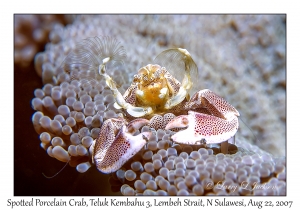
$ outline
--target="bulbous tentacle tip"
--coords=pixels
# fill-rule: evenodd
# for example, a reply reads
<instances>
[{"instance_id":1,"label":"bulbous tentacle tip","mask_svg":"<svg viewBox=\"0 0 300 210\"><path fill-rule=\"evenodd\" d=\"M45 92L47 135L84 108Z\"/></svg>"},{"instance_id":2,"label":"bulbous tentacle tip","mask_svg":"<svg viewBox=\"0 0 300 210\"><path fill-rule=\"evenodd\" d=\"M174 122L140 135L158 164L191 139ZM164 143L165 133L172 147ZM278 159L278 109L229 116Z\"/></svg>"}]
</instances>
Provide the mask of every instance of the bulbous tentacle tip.
<instances>
[{"instance_id":1,"label":"bulbous tentacle tip","mask_svg":"<svg viewBox=\"0 0 300 210\"><path fill-rule=\"evenodd\" d=\"M165 129L168 130L175 128L184 128L188 126L189 124L189 116L187 115L181 115L177 117L176 117L169 122L166 126Z\"/></svg>"}]
</instances>

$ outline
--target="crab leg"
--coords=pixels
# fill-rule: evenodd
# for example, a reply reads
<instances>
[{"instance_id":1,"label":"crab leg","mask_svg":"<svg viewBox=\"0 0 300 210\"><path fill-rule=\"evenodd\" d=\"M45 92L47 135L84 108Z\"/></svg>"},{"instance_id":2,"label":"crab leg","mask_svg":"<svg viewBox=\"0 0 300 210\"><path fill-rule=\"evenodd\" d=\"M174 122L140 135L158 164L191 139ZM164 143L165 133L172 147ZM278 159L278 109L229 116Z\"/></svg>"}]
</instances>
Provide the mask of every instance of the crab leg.
<instances>
[{"instance_id":1,"label":"crab leg","mask_svg":"<svg viewBox=\"0 0 300 210\"><path fill-rule=\"evenodd\" d=\"M226 154L228 153L228 144L229 146L228 141L225 141L221 143L221 148L220 149L221 153Z\"/></svg>"},{"instance_id":2,"label":"crab leg","mask_svg":"<svg viewBox=\"0 0 300 210\"><path fill-rule=\"evenodd\" d=\"M126 123L124 119L113 119L115 118L106 120L102 126L101 130L95 144L94 149L93 159L95 163L98 170L104 173L111 173L117 170L121 167L146 144L146 141L151 137L151 132L143 132L138 135L134 136L132 134L141 127L148 124L150 122L145 119L138 119L131 121L126 127Z\"/></svg>"}]
</instances>

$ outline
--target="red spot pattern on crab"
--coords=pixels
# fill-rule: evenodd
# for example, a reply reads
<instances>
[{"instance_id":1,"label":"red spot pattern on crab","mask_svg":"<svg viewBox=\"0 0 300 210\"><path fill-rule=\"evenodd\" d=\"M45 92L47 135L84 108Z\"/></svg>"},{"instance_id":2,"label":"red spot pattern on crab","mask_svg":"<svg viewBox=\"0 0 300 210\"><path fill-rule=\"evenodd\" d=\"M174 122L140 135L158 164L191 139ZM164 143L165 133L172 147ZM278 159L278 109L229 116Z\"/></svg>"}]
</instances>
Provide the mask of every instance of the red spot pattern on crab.
<instances>
[{"instance_id":1,"label":"red spot pattern on crab","mask_svg":"<svg viewBox=\"0 0 300 210\"><path fill-rule=\"evenodd\" d=\"M239 113L234 107L221 97L217 95L213 92L210 90L207 89L205 90L200 91L202 98L201 96L201 101L205 107L209 109L209 110L214 116L225 119L228 114L231 114L232 116L233 112L236 116L239 116Z\"/></svg>"},{"instance_id":2,"label":"red spot pattern on crab","mask_svg":"<svg viewBox=\"0 0 300 210\"><path fill-rule=\"evenodd\" d=\"M118 132L116 137L114 131L115 125L112 123L107 123L107 128L105 129L107 133L100 133L95 145L94 154L94 160L96 165L99 170L105 173L110 173L115 171L119 169L122 165L142 148L146 143L146 139L150 139L151 132L144 132L136 136L133 136L125 130L129 129L124 123L121 128ZM114 119L110 119L106 121L111 121ZM143 125L142 123L139 125Z\"/></svg>"},{"instance_id":3,"label":"red spot pattern on crab","mask_svg":"<svg viewBox=\"0 0 300 210\"><path fill-rule=\"evenodd\" d=\"M110 147L104 158L100 164L97 164L97 167L105 168L109 166L113 165L125 154L126 154L131 145L130 144L125 138L124 136L117 136L115 140Z\"/></svg>"},{"instance_id":4,"label":"red spot pattern on crab","mask_svg":"<svg viewBox=\"0 0 300 210\"><path fill-rule=\"evenodd\" d=\"M236 130L237 118L234 118L230 121L225 120L214 116L201 113L198 113L194 112L195 122L195 134L206 136L213 136L221 135L224 133L232 132L232 131Z\"/></svg>"}]
</instances>

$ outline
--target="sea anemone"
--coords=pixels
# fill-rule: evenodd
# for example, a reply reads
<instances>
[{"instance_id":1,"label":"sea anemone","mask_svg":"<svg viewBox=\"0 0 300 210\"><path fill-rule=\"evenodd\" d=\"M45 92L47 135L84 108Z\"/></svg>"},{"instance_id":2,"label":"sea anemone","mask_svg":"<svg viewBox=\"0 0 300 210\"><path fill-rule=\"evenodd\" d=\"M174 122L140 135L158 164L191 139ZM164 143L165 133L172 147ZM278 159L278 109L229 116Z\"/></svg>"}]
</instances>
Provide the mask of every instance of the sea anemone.
<instances>
[{"instance_id":1,"label":"sea anemone","mask_svg":"<svg viewBox=\"0 0 300 210\"><path fill-rule=\"evenodd\" d=\"M238 140L237 145L230 145L229 154L223 155L218 147L206 148L198 146L178 145L172 148L170 140L163 140L169 134L165 134L162 138L157 141L152 141L148 142L147 148L143 150L119 170L115 173L111 175L110 180L112 187L119 187L122 195L226 195L286 195L286 181L285 158L275 158L268 153L254 146L243 140ZM148 146L151 144L156 146Z\"/></svg>"},{"instance_id":2,"label":"sea anemone","mask_svg":"<svg viewBox=\"0 0 300 210\"><path fill-rule=\"evenodd\" d=\"M69 15L47 15L20 14L16 14L14 17L14 63L22 67L27 67L33 59L36 53L43 49L45 44L49 41L49 36L52 43L55 43L62 38L61 37L57 37L50 31L57 30L63 30L63 25L69 23L73 20L73 16Z\"/></svg>"},{"instance_id":3,"label":"sea anemone","mask_svg":"<svg viewBox=\"0 0 300 210\"><path fill-rule=\"evenodd\" d=\"M140 67L152 62L155 55L170 46L183 47L189 50L200 69L201 83L197 84L200 89L206 88L213 89L233 104L260 141L256 141L264 151L248 142L254 136L248 128L242 126L236 137L236 147L232 145L232 154L222 155L216 145L211 148L196 148L191 146L175 145L170 144L170 134L163 130L144 127L142 129L149 129L155 134L152 140L148 142L147 147L141 151L121 169L112 175L110 180L112 187L117 188L125 195L141 194L152 195L200 195L204 194L279 195L285 194L285 158L277 158L267 152L280 156L285 155L285 120L284 103L285 91L284 67L285 52L282 48L284 34L279 23L285 17L281 16L261 16L257 25L253 25L259 16L227 16L223 18L219 16L148 16L107 16L89 16L78 16L72 25L68 25L62 30L52 30L53 37L62 37L58 41L47 44L45 51L37 54L35 58L36 72L41 75L44 86L34 92L35 97L31 103L35 113L32 117L34 128L40 136L41 146L52 157L76 167L77 171L83 173L93 166L91 159L93 143L97 137L104 120L118 116L119 111L113 107L114 100L111 90L107 89L104 78L100 78L91 86L86 86L82 79L71 80L68 74L60 70L64 59L75 46L77 42L88 37L107 35L116 37L127 51L124 69L110 72L111 76L116 79L122 93L127 89L133 76ZM277 188L273 191L253 190L254 183L269 183ZM238 190L234 191L217 189L220 183L234 186L238 185ZM243 180L252 184L250 188L242 189ZM210 23L195 27L194 21ZM186 36L187 30L191 35L197 32L197 36ZM243 38L237 44L238 34ZM181 30L176 29L178 24L182 26ZM273 105L275 100L278 105L275 109ZM279 32L275 33L274 24ZM259 27L265 23L268 27ZM205 188L213 185L212 189ZM258 47L252 44L259 43Z\"/></svg>"}]
</instances>

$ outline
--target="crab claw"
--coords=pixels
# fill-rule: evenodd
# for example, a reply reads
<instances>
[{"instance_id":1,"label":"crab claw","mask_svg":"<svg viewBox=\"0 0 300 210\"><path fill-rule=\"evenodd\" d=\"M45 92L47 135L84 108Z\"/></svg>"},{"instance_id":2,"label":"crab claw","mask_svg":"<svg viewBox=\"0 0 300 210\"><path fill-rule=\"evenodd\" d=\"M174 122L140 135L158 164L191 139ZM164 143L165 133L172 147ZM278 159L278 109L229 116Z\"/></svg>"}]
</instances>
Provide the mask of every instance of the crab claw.
<instances>
[{"instance_id":1,"label":"crab claw","mask_svg":"<svg viewBox=\"0 0 300 210\"><path fill-rule=\"evenodd\" d=\"M98 170L104 173L110 173L114 172L120 168L133 156L145 145L147 141L151 136L152 132L144 132L135 136L131 135L140 127L148 123L148 120L138 119L133 121L126 126L124 120L116 119L108 119L103 126L100 132L95 144L93 158L95 163ZM118 130L119 126L121 128Z\"/></svg>"},{"instance_id":2,"label":"crab claw","mask_svg":"<svg viewBox=\"0 0 300 210\"><path fill-rule=\"evenodd\" d=\"M188 115L182 115L177 117L172 120L166 125L166 129L170 129L178 127L181 128L187 127L187 129L178 132L172 136L173 141L178 143L187 144L191 144L191 145L200 143L202 139L206 139L205 140L207 144L220 143L225 141L229 139L234 136L237 131L238 127L238 121L237 117L232 117L231 119L227 120L211 115L196 112L192 111L188 111Z\"/></svg>"}]
</instances>

